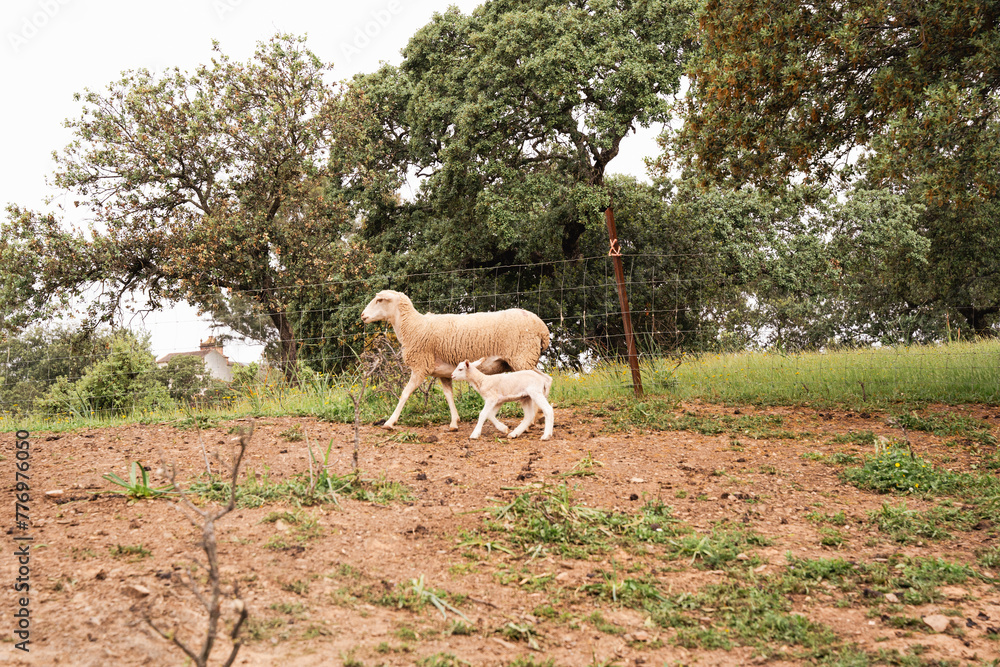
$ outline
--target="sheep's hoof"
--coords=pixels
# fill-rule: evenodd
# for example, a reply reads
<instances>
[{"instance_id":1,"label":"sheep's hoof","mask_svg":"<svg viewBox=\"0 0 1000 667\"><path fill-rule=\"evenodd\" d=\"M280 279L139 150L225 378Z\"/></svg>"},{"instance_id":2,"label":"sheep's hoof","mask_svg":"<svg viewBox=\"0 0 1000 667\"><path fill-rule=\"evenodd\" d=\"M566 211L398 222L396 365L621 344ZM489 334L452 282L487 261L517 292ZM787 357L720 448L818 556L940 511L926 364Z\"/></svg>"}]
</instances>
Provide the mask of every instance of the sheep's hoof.
<instances>
[{"instance_id":1,"label":"sheep's hoof","mask_svg":"<svg viewBox=\"0 0 1000 667\"><path fill-rule=\"evenodd\" d=\"M479 435L471 434L469 437L469 439L474 440L479 439L480 436Z\"/></svg>"},{"instance_id":2,"label":"sheep's hoof","mask_svg":"<svg viewBox=\"0 0 1000 667\"><path fill-rule=\"evenodd\" d=\"M456 425L449 425L447 428L448 431L458 431L459 429L460 428Z\"/></svg>"},{"instance_id":3,"label":"sheep's hoof","mask_svg":"<svg viewBox=\"0 0 1000 667\"><path fill-rule=\"evenodd\" d=\"M543 435L540 439L544 441L545 440L550 440L551 438L551 436L547 435Z\"/></svg>"},{"instance_id":4,"label":"sheep's hoof","mask_svg":"<svg viewBox=\"0 0 1000 667\"><path fill-rule=\"evenodd\" d=\"M509 439L515 439L520 434L514 433L510 433L512 434L508 434L507 437Z\"/></svg>"}]
</instances>

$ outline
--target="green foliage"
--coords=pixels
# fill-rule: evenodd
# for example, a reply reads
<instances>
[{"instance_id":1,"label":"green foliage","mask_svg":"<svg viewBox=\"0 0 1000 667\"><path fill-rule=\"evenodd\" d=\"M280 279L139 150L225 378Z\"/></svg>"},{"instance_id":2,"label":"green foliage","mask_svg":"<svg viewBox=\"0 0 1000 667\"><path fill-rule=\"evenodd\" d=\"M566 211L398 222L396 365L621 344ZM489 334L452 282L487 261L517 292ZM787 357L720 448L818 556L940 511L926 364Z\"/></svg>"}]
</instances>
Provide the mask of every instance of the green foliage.
<instances>
[{"instance_id":1,"label":"green foliage","mask_svg":"<svg viewBox=\"0 0 1000 667\"><path fill-rule=\"evenodd\" d=\"M159 382L156 364L149 350L149 338L138 339L127 333L119 333L112 342L110 354L88 366L81 377L74 382L63 376L54 383L46 396L38 400L39 410L48 415L70 414L84 417L90 415L109 416L151 411L168 406L172 403L165 386Z\"/></svg>"},{"instance_id":2,"label":"green foliage","mask_svg":"<svg viewBox=\"0 0 1000 667\"><path fill-rule=\"evenodd\" d=\"M112 557L117 558L125 559L133 562L141 560L152 555L152 552L141 544L135 545L123 545L117 544L112 547L109 547L109 551Z\"/></svg>"},{"instance_id":3,"label":"green foliage","mask_svg":"<svg viewBox=\"0 0 1000 667\"><path fill-rule=\"evenodd\" d=\"M124 491L119 492L131 498L138 499L159 497L168 494L173 488L174 484L168 484L161 487L150 487L149 482L148 471L138 462L133 462L130 468L128 482L113 473L107 473L102 476L106 480L124 488Z\"/></svg>"},{"instance_id":4,"label":"green foliage","mask_svg":"<svg viewBox=\"0 0 1000 667\"><path fill-rule=\"evenodd\" d=\"M881 493L897 493L921 495L943 495L953 493L959 488L960 480L954 473L939 470L925 460L915 456L906 448L897 444L890 444L873 456L866 456L863 467L846 469L841 475L845 481L858 487Z\"/></svg>"},{"instance_id":5,"label":"green foliage","mask_svg":"<svg viewBox=\"0 0 1000 667\"><path fill-rule=\"evenodd\" d=\"M273 481L268 474L250 473L242 484L237 484L236 497L238 507L259 507L265 504L279 502L291 502L299 505L308 506L327 503L337 504L341 496L379 504L394 502L404 502L413 498L406 485L383 478L373 479L363 478L360 471L341 476L328 471L325 464L311 478L309 473L300 473L283 481ZM208 481L197 481L189 487L190 492L201 495L207 499L219 502L228 500L230 492L230 483L214 478Z\"/></svg>"},{"instance_id":6,"label":"green foliage","mask_svg":"<svg viewBox=\"0 0 1000 667\"><path fill-rule=\"evenodd\" d=\"M924 512L909 509L904 501L895 506L885 502L880 509L869 511L869 520L894 541L903 544L913 543L919 539L931 540L951 539L948 527L959 530L968 530L977 522L977 516L973 513L955 507L942 504Z\"/></svg>"},{"instance_id":7,"label":"green foliage","mask_svg":"<svg viewBox=\"0 0 1000 667\"><path fill-rule=\"evenodd\" d=\"M989 2L941 0L903 5L885 0L854 2L824 0L804 6L792 3L778 7L746 0L710 0L698 15L700 51L689 72L693 83L683 106L686 121L659 167L664 172L681 163L701 182L781 188L799 180L854 182L883 200L902 197L906 222L897 229L910 239L897 247L882 240L880 253L869 256L862 243L860 256L843 243L848 255L832 254L857 300L846 304L859 313L871 312L876 328L896 319L916 336L931 330L943 335L947 327L946 310L971 333L989 335L1000 311L1000 288L992 277L1000 266L1000 254L988 239L997 238L1000 182L995 166L1000 147L995 129L998 121L997 65L992 55L1000 42L996 7ZM893 216L877 215L881 205L868 198L847 197L858 224L842 238L862 240L871 230L889 240L879 229Z\"/></svg>"},{"instance_id":8,"label":"green foliage","mask_svg":"<svg viewBox=\"0 0 1000 667\"><path fill-rule=\"evenodd\" d=\"M539 554L551 548L569 556L608 551L615 542L627 544L662 544L682 531L678 520L672 516L672 509L658 501L646 504L637 515L618 513L574 504L571 491L567 484L544 486L525 490L508 503L490 508L491 518L485 521L481 534L494 536L510 545L510 549L504 548L499 550ZM478 530L465 537L464 546L482 546L491 550L502 547L482 538Z\"/></svg>"},{"instance_id":9,"label":"green foliage","mask_svg":"<svg viewBox=\"0 0 1000 667\"><path fill-rule=\"evenodd\" d=\"M977 554L977 563L984 568L989 568L995 570L1000 570L1000 546L980 550Z\"/></svg>"},{"instance_id":10,"label":"green foliage","mask_svg":"<svg viewBox=\"0 0 1000 667\"><path fill-rule=\"evenodd\" d=\"M967 439L977 444L988 446L997 445L997 439L992 434L989 424L975 418L947 413L930 413L922 416L916 413L907 413L896 416L895 420L899 426L913 430L929 432L939 436L956 435Z\"/></svg>"},{"instance_id":11,"label":"green foliage","mask_svg":"<svg viewBox=\"0 0 1000 667\"><path fill-rule=\"evenodd\" d=\"M811 648L831 645L837 636L826 626L810 621L801 615L789 612L791 603L782 593L755 586L747 586L737 583L707 585L697 593L673 597L655 606L645 607L653 621L662 627L678 627L675 643L687 647L717 648L730 649L734 643L753 646L763 651L773 651L774 642ZM706 629L697 618L708 614L714 618Z\"/></svg>"},{"instance_id":12,"label":"green foliage","mask_svg":"<svg viewBox=\"0 0 1000 667\"><path fill-rule=\"evenodd\" d=\"M461 309L489 304L490 309L521 305L519 292L539 295L532 309L548 322L560 322L554 333L555 348L574 360L584 338L593 337L616 353L624 350L620 322L588 322L585 313L612 310L616 294L605 286L607 239L602 212L613 199L625 251L663 247L666 230L684 248L690 243L678 224L664 217L658 190L630 179L606 176L623 139L634 128L669 119L668 96L678 91L688 50L687 33L693 0L562 3L554 0L490 0L467 15L454 8L436 16L410 38L399 67L387 66L354 80L351 91L369 112L368 137L373 147L372 172L393 174L400 183L408 170L422 174L421 188L412 202L386 195L384 178L348 192L366 217L361 234L387 280L371 287L404 289L419 307L463 294ZM679 251L632 262L633 285L639 286L637 326L674 345L693 327L678 321L697 309L649 310L644 306L669 298L675 304L677 282L664 283L663 277L684 273L691 260ZM309 351L317 361L342 357L335 349ZM371 297L359 294L349 314ZM432 273L461 268L444 280ZM697 294L697 287L684 284L685 296ZM309 325L318 333L324 326L318 320Z\"/></svg>"},{"instance_id":13,"label":"green foliage","mask_svg":"<svg viewBox=\"0 0 1000 667\"><path fill-rule=\"evenodd\" d=\"M415 663L420 667L464 667L472 664L458 658L454 654L442 652L437 652L420 659Z\"/></svg>"},{"instance_id":14,"label":"green foliage","mask_svg":"<svg viewBox=\"0 0 1000 667\"><path fill-rule=\"evenodd\" d=\"M392 207L371 217L367 233L389 232L390 216L402 214L429 226L428 214L445 217L440 225L428 228L441 234L440 243L416 250L471 254L482 262L482 251L515 255L519 248L546 258L580 256L580 237L607 203L607 193L600 191L606 167L616 154L621 140L635 124L644 125L668 119L667 96L677 91L686 53L683 42L693 4L684 0L622 3L586 2L571 6L549 0L534 0L530 3L490 0L466 16L454 8L436 16L409 40L399 69L388 66L354 81L355 88L370 100L375 118L385 133L382 142L385 158L401 171L411 164L429 173L421 198L411 209ZM393 240L405 237L408 220L394 233ZM450 243L456 233L461 233L462 243Z\"/></svg>"},{"instance_id":15,"label":"green foliage","mask_svg":"<svg viewBox=\"0 0 1000 667\"><path fill-rule=\"evenodd\" d=\"M871 604L882 604L885 593L896 593L904 604L919 605L938 600L942 597L936 590L938 586L963 583L971 578L982 579L981 575L968 566L938 558L911 558L896 554L889 557L886 562L852 563L841 558L829 559L801 559L788 554L787 558L788 564L786 572L773 588L782 593L807 593L811 587L826 582L846 592L855 592L860 588L867 588L871 591L860 598Z\"/></svg>"},{"instance_id":16,"label":"green foliage","mask_svg":"<svg viewBox=\"0 0 1000 667\"><path fill-rule=\"evenodd\" d=\"M693 534L669 540L668 558L690 558L690 563L709 570L719 569L736 561L738 556L749 546L767 546L771 541L751 530L735 529L715 529L709 534L703 535ZM749 565L757 565L760 561L754 556L745 561Z\"/></svg>"},{"instance_id":17,"label":"green foliage","mask_svg":"<svg viewBox=\"0 0 1000 667\"><path fill-rule=\"evenodd\" d=\"M60 376L72 381L79 380L86 368L107 355L114 337L108 332L101 330L91 332L60 325L36 326L18 334L5 337L0 330L0 413L6 412L15 415L26 415L32 410L35 400L43 397Z\"/></svg>"},{"instance_id":18,"label":"green foliage","mask_svg":"<svg viewBox=\"0 0 1000 667\"><path fill-rule=\"evenodd\" d=\"M333 173L327 156L336 142L341 156L351 153L359 121L356 110L340 102L339 93L324 80L330 69L305 47L303 39L280 34L261 44L247 63L235 63L215 46L212 62L188 74L176 68L157 75L144 69L126 72L103 92L88 90L77 96L83 108L79 117L66 121L74 140L57 155L56 185L74 194L93 217L92 239L77 232L65 232L56 221L11 207L4 246L29 258L25 279L9 288L18 293L16 317L29 320L51 311L58 300L84 296L95 283L104 288L97 298L88 299L91 319L110 319L125 294L145 293L152 309L166 301L185 300L211 313L230 290L242 291L254 314L266 316L280 345L278 364L290 379L295 377L295 329L288 307L298 286L321 283L340 271L360 275L369 263L355 245L344 242L355 224L344 203L322 192L328 180L351 180L356 169Z\"/></svg>"},{"instance_id":19,"label":"green foliage","mask_svg":"<svg viewBox=\"0 0 1000 667\"><path fill-rule=\"evenodd\" d=\"M200 357L189 355L175 355L169 359L164 367L158 368L157 378L160 383L167 387L170 397L177 401L188 404L193 402L196 398L211 399L225 394L229 388L227 384L212 378L203 361Z\"/></svg>"},{"instance_id":20,"label":"green foliage","mask_svg":"<svg viewBox=\"0 0 1000 667\"><path fill-rule=\"evenodd\" d=\"M680 415L674 414L678 404L672 401L656 398L648 398L642 401L623 399L607 403L594 413L605 418L605 430L614 432L636 428L642 428L658 431L686 430L705 435L717 435L725 433L754 439L771 438L798 438L797 434L781 427L784 419L779 415L750 415L742 416L718 415L701 415L687 410Z\"/></svg>"}]
</instances>

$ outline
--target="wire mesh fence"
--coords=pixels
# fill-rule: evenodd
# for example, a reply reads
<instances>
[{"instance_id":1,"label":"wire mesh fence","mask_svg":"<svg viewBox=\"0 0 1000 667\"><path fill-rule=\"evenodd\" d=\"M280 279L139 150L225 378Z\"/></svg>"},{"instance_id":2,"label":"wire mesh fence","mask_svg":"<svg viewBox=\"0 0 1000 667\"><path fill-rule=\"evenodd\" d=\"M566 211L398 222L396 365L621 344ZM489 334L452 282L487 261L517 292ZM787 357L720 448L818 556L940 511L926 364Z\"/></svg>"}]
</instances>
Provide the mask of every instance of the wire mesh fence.
<instances>
[{"instance_id":1,"label":"wire mesh fence","mask_svg":"<svg viewBox=\"0 0 1000 667\"><path fill-rule=\"evenodd\" d=\"M379 333L392 331L387 324L364 325L360 311L381 288L405 292L422 313L467 313L522 308L537 314L550 329L551 345L540 361L557 376L556 392L570 393L574 385L608 393L629 388L630 380L623 364L626 342L611 260L605 256L566 261L486 267L402 275L385 274L274 289L265 302L280 305L282 312L262 311L260 292L221 292L213 296L213 338L204 337L206 318L177 318L168 322L174 341L151 350L147 331L140 325L84 337L65 326L35 329L0 343L0 414L11 417L35 414L50 418L108 416L192 406L225 406L244 399L259 407L253 394L263 387L304 392L328 391L348 380ZM818 298L789 293L764 295L719 268L728 259L709 255L624 254L627 289L642 370L653 390L684 398L775 402L859 400L996 401L1000 384L1000 347L992 340L969 341L946 308L906 313L872 309L866 320L863 309L831 293Z\"/></svg>"}]
</instances>

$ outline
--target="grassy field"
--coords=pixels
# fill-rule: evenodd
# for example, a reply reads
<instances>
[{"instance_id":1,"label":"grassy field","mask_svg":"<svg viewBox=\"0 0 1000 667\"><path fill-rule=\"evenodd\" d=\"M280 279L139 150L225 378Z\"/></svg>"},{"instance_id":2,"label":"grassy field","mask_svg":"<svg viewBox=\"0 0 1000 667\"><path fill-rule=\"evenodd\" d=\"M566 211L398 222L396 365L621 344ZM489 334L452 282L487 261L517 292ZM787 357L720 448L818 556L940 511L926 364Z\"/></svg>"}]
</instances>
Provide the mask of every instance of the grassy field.
<instances>
[{"instance_id":1,"label":"grassy field","mask_svg":"<svg viewBox=\"0 0 1000 667\"><path fill-rule=\"evenodd\" d=\"M1000 401L1000 340L937 345L787 354L776 352L748 352L729 354L709 354L671 359L658 358L646 361L641 367L645 389L649 393L669 396L682 401L696 400L727 404L840 406L852 409L933 403L955 404L972 403L995 405ZM588 401L602 394L631 391L631 377L627 366L608 364L585 376L563 375L552 390L557 399Z\"/></svg>"},{"instance_id":2,"label":"grassy field","mask_svg":"<svg viewBox=\"0 0 1000 667\"><path fill-rule=\"evenodd\" d=\"M1000 341L988 340L937 345L785 354L774 352L750 352L644 359L641 366L645 394L673 401L698 401L728 405L840 407L850 409L918 408L930 403L1000 405ZM86 426L111 426L129 423L157 422L204 423L244 416L311 416L338 422L354 421L354 407L351 395L361 391L357 377L316 377L299 389L265 384L234 395L225 405L113 416L99 414L54 417L0 415L0 430L69 430ZM632 395L631 376L626 363L602 363L586 373L555 371L551 398L556 404L579 405ZM420 425L447 420L447 411L438 385L433 386L429 398L416 391L404 410L403 423ZM397 387L369 387L361 403L361 420L368 423L388 415L395 405ZM458 382L456 398L463 421L474 418L482 404L476 393Z\"/></svg>"}]
</instances>

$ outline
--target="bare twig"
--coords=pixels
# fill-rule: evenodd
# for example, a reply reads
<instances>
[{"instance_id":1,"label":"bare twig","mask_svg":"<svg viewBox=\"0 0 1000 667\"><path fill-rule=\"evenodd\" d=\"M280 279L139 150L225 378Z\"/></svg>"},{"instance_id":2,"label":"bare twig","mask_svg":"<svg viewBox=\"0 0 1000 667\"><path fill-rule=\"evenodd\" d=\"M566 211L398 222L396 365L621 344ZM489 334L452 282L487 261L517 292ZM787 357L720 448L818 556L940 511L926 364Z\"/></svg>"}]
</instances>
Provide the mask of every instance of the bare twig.
<instances>
[{"instance_id":1,"label":"bare twig","mask_svg":"<svg viewBox=\"0 0 1000 667\"><path fill-rule=\"evenodd\" d=\"M310 482L309 491L310 497L314 493L317 482L317 478L314 474L313 465L313 459L314 457L308 433L308 429L303 429L307 445L309 466Z\"/></svg>"},{"instance_id":2,"label":"bare twig","mask_svg":"<svg viewBox=\"0 0 1000 667\"><path fill-rule=\"evenodd\" d=\"M202 450L205 462L208 477L210 480L212 475L210 462L207 450L199 424L197 423L197 419L195 419L195 426L197 430L199 440Z\"/></svg>"},{"instance_id":3,"label":"bare twig","mask_svg":"<svg viewBox=\"0 0 1000 667\"><path fill-rule=\"evenodd\" d=\"M222 614L222 599L224 595L222 590L215 527L215 522L234 510L236 505L236 491L240 468L254 429L252 421L249 428L241 430L238 439L238 448L231 461L230 473L231 489L228 503L220 508L203 510L195 505L177 483L175 466L169 467L171 482L180 492L182 505L192 523L202 531L201 547L207 557L204 564L193 558L194 564L208 572L208 588L203 592L189 572L182 582L208 612L208 621L203 642L197 651L180 640L174 632L166 632L157 626L147 612L145 620L158 634L178 647L199 667L206 667L217 636L218 627ZM248 615L245 605L239 597L238 586L234 585L232 595L235 609L240 613L230 634L234 645L224 666L232 665L242 644L239 634Z\"/></svg>"}]
</instances>

